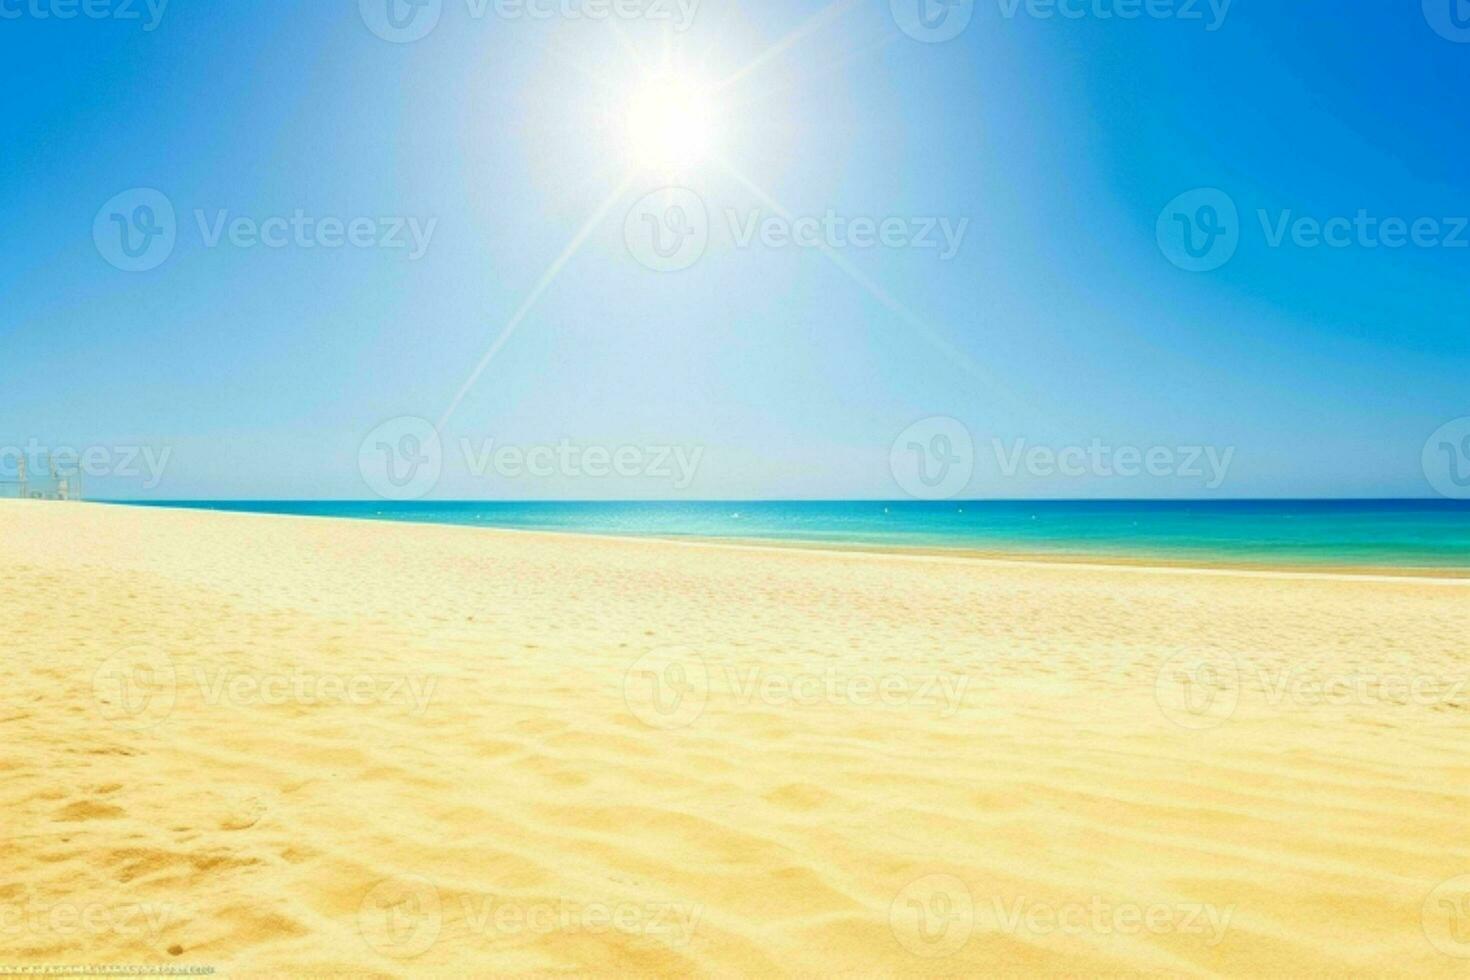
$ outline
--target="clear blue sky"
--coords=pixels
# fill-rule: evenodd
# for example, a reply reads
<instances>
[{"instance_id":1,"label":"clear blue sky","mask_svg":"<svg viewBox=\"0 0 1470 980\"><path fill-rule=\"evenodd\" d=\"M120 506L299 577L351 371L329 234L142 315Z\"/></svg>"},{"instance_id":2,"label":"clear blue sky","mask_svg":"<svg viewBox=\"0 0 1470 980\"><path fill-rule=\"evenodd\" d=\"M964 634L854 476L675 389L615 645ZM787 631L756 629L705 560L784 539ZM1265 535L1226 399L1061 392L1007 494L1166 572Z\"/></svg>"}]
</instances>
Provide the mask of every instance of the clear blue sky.
<instances>
[{"instance_id":1,"label":"clear blue sky","mask_svg":"<svg viewBox=\"0 0 1470 980\"><path fill-rule=\"evenodd\" d=\"M41 17L57 0L0 0L0 59L8 91L1 103L0 444L169 448L168 470L158 487L110 476L87 488L98 497L368 497L357 463L364 436L393 416L441 417L476 364L580 229L588 233L442 428L446 452L473 443L700 446L699 478L678 492L635 480L482 479L449 462L436 497L896 497L889 450L902 429L930 415L961 419L986 457L994 439L1048 446L1235 447L1227 496L1425 496L1424 441L1442 424L1470 414L1470 247L1274 247L1257 214L1416 220L1470 215L1470 135L1460 103L1470 88L1470 47L1433 30L1418 2L1320 5L1237 0L1214 31L1206 20L1099 18L1117 2L1088 0L1082 18L1007 16L1010 0L979 0L968 28L947 43L922 43L897 28L888 1L706 0L681 34L659 23L475 18L473 0L447 0L431 34L402 45L374 36L356 2L170 3L152 31L144 20ZM736 78L712 97L714 154L669 176L629 165L624 145L627 88L671 50L678 86ZM727 217L773 203L794 215L969 220L959 251L947 261L935 249L741 246ZM438 222L421 259L402 249L209 246L196 218L292 216L396 216ZM624 219L641 196L672 182L695 191L710 213L709 248L689 269L650 270L627 245ZM160 190L177 211L177 243L157 269L126 273L101 256L92 228L106 201L134 187ZM1188 272L1171 262L1156 233L1162 209L1196 187L1223 190L1239 209L1239 251L1214 271ZM975 496L1191 496L1200 489L1177 479L1002 479L983 461L968 492Z\"/></svg>"}]
</instances>

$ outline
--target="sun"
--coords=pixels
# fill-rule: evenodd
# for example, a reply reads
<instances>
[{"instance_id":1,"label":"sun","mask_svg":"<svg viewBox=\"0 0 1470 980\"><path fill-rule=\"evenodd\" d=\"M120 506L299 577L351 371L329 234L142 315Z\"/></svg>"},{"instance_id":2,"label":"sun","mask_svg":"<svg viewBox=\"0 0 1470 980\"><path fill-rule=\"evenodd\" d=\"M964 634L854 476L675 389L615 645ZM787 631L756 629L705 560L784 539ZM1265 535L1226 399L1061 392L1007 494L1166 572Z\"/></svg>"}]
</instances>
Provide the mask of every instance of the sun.
<instances>
[{"instance_id":1,"label":"sun","mask_svg":"<svg viewBox=\"0 0 1470 980\"><path fill-rule=\"evenodd\" d=\"M626 107L626 140L630 162L640 170L662 172L684 171L707 160L717 147L718 127L716 104L711 88L698 78L670 73L650 77L632 91Z\"/></svg>"}]
</instances>

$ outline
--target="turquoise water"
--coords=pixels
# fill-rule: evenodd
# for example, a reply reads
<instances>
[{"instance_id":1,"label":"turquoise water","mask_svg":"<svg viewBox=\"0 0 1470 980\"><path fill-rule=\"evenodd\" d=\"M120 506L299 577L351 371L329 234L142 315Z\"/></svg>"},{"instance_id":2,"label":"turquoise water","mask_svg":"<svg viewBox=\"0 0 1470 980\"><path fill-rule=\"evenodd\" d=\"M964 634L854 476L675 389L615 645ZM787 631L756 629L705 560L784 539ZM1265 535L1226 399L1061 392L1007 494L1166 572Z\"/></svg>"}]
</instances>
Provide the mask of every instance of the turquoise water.
<instances>
[{"instance_id":1,"label":"turquoise water","mask_svg":"<svg viewBox=\"0 0 1470 980\"><path fill-rule=\"evenodd\" d=\"M1073 502L954 502L526 503L443 502L423 503L345 502L165 502L150 505L230 511L641 536L758 539L854 546L1030 552L1040 554L1311 565L1351 565L1470 569L1470 502L1442 500L1383 501Z\"/></svg>"}]
</instances>

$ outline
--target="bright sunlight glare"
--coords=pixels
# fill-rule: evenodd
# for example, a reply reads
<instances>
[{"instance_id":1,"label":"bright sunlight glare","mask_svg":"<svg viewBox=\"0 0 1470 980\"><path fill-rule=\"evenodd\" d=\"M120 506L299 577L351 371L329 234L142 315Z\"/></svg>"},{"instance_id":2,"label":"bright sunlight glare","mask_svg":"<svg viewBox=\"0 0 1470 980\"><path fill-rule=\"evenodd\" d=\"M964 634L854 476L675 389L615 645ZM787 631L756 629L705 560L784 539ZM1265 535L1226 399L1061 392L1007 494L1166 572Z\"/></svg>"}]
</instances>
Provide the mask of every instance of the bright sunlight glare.
<instances>
[{"instance_id":1,"label":"bright sunlight glare","mask_svg":"<svg viewBox=\"0 0 1470 980\"><path fill-rule=\"evenodd\" d=\"M714 101L709 89L696 79L670 75L663 75L649 79L632 94L627 107L627 139L631 162L640 169L663 171L681 170L702 162L715 150L718 131Z\"/></svg>"}]
</instances>

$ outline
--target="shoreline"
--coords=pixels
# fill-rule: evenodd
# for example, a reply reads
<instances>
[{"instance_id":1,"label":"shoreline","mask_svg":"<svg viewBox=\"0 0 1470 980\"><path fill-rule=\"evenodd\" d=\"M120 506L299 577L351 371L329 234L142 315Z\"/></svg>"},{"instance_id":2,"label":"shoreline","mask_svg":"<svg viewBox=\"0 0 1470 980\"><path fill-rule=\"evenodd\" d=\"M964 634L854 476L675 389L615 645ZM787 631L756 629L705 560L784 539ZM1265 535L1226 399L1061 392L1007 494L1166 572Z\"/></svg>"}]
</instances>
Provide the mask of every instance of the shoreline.
<instances>
[{"instance_id":1,"label":"shoreline","mask_svg":"<svg viewBox=\"0 0 1470 980\"><path fill-rule=\"evenodd\" d=\"M800 551L840 555L864 555L895 560L920 560L969 563L979 566L1070 567L1093 571L1103 570L1275 578L1299 580L1390 582L1403 580L1436 585L1470 585L1470 567L1378 565L1232 560L1078 552L1063 552L886 545L863 542L842 543L812 539L782 539L762 537L717 537L694 535L626 534L541 528L525 528L432 521L413 521L345 515L311 515L126 501L78 501L86 505L322 521L438 527L517 534L657 543L690 546L711 546L752 551Z\"/></svg>"}]
</instances>

